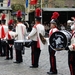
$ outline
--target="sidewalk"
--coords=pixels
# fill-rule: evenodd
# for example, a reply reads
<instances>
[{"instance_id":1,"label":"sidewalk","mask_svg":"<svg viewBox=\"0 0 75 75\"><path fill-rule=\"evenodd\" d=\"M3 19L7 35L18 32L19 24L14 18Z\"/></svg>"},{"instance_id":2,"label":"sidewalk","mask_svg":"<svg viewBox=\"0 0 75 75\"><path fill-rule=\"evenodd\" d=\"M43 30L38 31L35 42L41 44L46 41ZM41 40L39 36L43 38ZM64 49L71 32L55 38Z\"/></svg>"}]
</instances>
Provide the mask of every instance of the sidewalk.
<instances>
[{"instance_id":1,"label":"sidewalk","mask_svg":"<svg viewBox=\"0 0 75 75\"><path fill-rule=\"evenodd\" d=\"M49 62L49 58L48 49L46 48L43 50L41 52L39 64L39 67L37 68L29 68L29 67L31 64L31 48L25 48L25 54L23 56L23 63L19 64L13 63L14 60L15 62L15 49L14 52L14 59L12 60L5 60L4 61L5 57L0 57L0 75L47 75L46 71L47 72L48 72L50 67ZM57 52L56 54L57 64L58 74L56 75L70 75L69 71L68 62L68 58L67 60L68 55L67 54L68 52L64 50L65 51Z\"/></svg>"}]
</instances>

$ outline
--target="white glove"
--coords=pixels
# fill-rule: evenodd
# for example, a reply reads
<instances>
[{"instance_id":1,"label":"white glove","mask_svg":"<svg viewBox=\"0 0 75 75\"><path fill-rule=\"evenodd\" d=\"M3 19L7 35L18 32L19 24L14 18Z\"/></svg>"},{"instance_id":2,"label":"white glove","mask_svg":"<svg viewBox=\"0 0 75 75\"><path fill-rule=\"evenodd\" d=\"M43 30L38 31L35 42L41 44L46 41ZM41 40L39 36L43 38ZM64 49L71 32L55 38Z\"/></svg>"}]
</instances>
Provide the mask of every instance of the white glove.
<instances>
[{"instance_id":1,"label":"white glove","mask_svg":"<svg viewBox=\"0 0 75 75\"><path fill-rule=\"evenodd\" d=\"M28 36L26 38L28 41Z\"/></svg>"}]
</instances>

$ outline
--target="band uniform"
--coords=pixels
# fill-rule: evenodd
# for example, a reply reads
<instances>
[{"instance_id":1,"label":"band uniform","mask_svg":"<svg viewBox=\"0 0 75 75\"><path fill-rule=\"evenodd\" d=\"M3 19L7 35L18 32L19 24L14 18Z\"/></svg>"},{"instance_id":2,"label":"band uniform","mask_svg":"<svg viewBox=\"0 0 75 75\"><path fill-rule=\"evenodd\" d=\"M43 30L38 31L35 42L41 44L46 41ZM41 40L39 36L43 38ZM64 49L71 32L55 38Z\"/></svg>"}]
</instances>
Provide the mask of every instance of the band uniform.
<instances>
[{"instance_id":1,"label":"band uniform","mask_svg":"<svg viewBox=\"0 0 75 75\"><path fill-rule=\"evenodd\" d=\"M17 13L17 20L18 22L16 26L16 32L18 35L16 39L17 40L25 40L25 36L27 31L26 28L26 26L20 21L22 20L21 15L22 15L20 10L18 10ZM15 49L16 53L16 62L13 63L19 63L23 62L22 54L22 50ZM20 15L20 16L19 17L19 15Z\"/></svg>"},{"instance_id":2,"label":"band uniform","mask_svg":"<svg viewBox=\"0 0 75 75\"><path fill-rule=\"evenodd\" d=\"M8 25L8 31L5 38L7 42L5 43L7 43L6 50L6 60L13 59L13 48L15 37L17 37L18 36L16 32L12 31L13 27L13 20L11 20L13 19L9 20Z\"/></svg>"}]
</instances>

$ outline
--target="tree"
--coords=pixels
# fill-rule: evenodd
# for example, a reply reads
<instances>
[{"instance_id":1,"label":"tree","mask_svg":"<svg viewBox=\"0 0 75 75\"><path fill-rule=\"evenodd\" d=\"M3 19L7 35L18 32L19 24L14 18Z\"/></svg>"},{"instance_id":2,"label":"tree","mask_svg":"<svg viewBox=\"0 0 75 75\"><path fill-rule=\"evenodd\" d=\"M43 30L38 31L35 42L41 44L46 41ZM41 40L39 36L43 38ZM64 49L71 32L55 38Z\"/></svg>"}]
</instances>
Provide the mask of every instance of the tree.
<instances>
[{"instance_id":1,"label":"tree","mask_svg":"<svg viewBox=\"0 0 75 75\"><path fill-rule=\"evenodd\" d=\"M12 11L13 12L17 12L15 11L22 10L20 11L25 12L25 6L21 4L13 4L11 5Z\"/></svg>"},{"instance_id":2,"label":"tree","mask_svg":"<svg viewBox=\"0 0 75 75\"><path fill-rule=\"evenodd\" d=\"M25 12L25 8L24 5L20 4L13 4L11 5L12 11L13 12L17 12L15 11L22 10L20 11ZM22 15L22 20L26 19L25 18L25 15ZM14 15L13 14L13 19L16 20L16 16Z\"/></svg>"}]
</instances>

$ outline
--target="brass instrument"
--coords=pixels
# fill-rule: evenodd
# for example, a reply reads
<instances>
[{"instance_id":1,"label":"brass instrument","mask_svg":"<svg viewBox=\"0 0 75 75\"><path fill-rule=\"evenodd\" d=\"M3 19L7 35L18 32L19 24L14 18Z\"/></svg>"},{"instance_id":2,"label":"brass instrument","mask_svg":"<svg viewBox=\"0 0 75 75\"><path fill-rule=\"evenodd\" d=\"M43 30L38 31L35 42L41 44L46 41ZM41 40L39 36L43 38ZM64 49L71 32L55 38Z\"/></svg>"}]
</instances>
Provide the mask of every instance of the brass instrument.
<instances>
[{"instance_id":1,"label":"brass instrument","mask_svg":"<svg viewBox=\"0 0 75 75\"><path fill-rule=\"evenodd\" d=\"M39 36L43 44L45 44L47 42L43 35L40 33L39 32Z\"/></svg>"}]
</instances>

